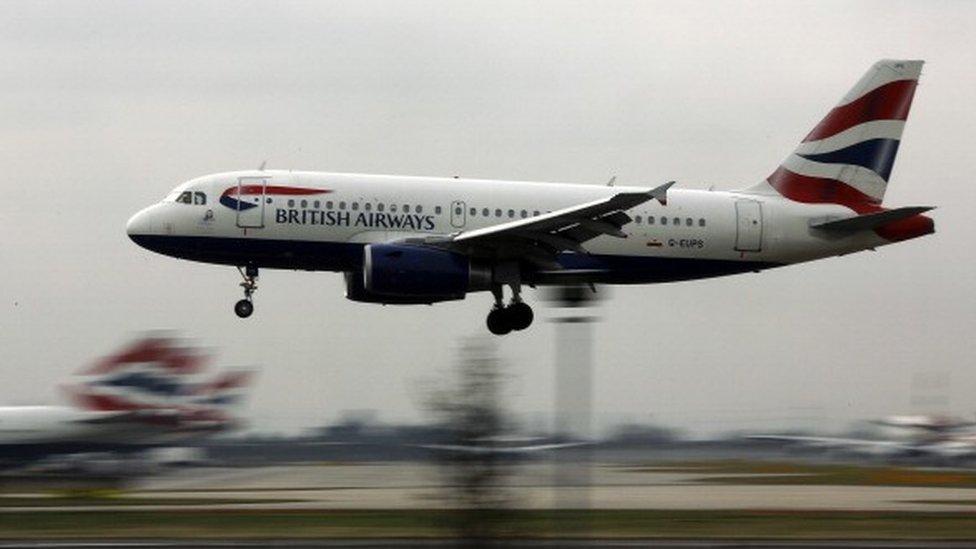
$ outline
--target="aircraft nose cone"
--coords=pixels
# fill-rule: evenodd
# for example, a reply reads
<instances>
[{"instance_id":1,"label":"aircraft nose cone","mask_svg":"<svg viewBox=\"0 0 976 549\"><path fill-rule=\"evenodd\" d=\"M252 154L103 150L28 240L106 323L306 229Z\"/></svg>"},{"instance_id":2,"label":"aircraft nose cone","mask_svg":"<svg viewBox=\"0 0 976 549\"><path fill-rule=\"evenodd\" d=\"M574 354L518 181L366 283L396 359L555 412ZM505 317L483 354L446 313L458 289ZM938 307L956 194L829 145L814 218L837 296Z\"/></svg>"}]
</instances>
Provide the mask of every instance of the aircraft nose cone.
<instances>
[{"instance_id":1,"label":"aircraft nose cone","mask_svg":"<svg viewBox=\"0 0 976 549\"><path fill-rule=\"evenodd\" d=\"M153 230L153 217L150 206L138 212L129 219L126 226L127 235L138 244L140 236L146 236L152 234Z\"/></svg>"}]
</instances>

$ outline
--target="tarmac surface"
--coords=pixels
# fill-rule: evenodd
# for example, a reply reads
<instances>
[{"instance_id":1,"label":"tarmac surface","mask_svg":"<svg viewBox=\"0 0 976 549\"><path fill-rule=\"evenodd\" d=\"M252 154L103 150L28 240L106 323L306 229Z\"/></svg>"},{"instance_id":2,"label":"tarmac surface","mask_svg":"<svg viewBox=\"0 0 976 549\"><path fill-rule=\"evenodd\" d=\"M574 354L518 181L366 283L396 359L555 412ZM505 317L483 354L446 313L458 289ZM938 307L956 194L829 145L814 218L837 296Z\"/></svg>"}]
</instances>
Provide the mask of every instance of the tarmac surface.
<instances>
[{"instance_id":1,"label":"tarmac surface","mask_svg":"<svg viewBox=\"0 0 976 549\"><path fill-rule=\"evenodd\" d=\"M864 486L723 484L708 483L708 475L649 470L608 464L594 465L589 473L590 487L563 482L549 464L533 463L517 466L507 489L515 506L528 509L571 508L699 510L850 510L873 511L953 511L976 512L976 489ZM58 507L1 507L0 513L14 511L105 510L276 509L429 509L451 506L435 465L422 463L327 464L242 468L201 468L149 479L125 495L151 501L151 505L110 505ZM249 503L192 503L192 499L253 500ZM924 503L933 500L947 503Z\"/></svg>"}]
</instances>

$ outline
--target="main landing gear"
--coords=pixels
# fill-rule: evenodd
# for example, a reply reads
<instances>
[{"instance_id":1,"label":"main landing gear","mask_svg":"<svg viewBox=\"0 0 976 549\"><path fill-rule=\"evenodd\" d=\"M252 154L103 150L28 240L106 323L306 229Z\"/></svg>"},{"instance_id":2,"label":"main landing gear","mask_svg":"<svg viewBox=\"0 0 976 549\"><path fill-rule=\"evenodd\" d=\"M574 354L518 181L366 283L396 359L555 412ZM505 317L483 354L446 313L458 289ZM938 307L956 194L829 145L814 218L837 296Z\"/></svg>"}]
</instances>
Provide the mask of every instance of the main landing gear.
<instances>
[{"instance_id":1,"label":"main landing gear","mask_svg":"<svg viewBox=\"0 0 976 549\"><path fill-rule=\"evenodd\" d=\"M244 299L239 300L234 306L234 310L237 316L241 318L247 318L253 313L254 307L252 300L252 295L257 289L258 268L252 265L237 268L244 280L240 284L244 291Z\"/></svg>"},{"instance_id":2,"label":"main landing gear","mask_svg":"<svg viewBox=\"0 0 976 549\"><path fill-rule=\"evenodd\" d=\"M519 331L528 328L534 319L532 308L521 300L520 289L516 284L512 286L513 295L509 305L505 307L503 299L503 289L500 285L493 288L492 292L495 298L495 303L488 315L486 323L490 332L496 335L505 335L514 330Z\"/></svg>"}]
</instances>

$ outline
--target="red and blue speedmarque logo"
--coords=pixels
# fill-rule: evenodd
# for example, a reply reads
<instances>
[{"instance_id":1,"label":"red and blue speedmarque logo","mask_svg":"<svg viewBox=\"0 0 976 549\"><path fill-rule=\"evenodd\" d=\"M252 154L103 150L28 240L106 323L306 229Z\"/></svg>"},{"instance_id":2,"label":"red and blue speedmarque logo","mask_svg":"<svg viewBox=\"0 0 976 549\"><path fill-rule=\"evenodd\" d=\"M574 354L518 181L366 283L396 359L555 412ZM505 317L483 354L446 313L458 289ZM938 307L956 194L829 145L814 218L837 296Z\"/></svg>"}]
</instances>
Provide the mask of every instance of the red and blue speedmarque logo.
<instances>
[{"instance_id":1,"label":"red and blue speedmarque logo","mask_svg":"<svg viewBox=\"0 0 976 549\"><path fill-rule=\"evenodd\" d=\"M330 193L331 190L309 188L266 185L241 185L228 188L219 196L219 203L235 211L245 211L257 207L258 203L241 200L245 196L281 195L290 196L307 196Z\"/></svg>"}]
</instances>

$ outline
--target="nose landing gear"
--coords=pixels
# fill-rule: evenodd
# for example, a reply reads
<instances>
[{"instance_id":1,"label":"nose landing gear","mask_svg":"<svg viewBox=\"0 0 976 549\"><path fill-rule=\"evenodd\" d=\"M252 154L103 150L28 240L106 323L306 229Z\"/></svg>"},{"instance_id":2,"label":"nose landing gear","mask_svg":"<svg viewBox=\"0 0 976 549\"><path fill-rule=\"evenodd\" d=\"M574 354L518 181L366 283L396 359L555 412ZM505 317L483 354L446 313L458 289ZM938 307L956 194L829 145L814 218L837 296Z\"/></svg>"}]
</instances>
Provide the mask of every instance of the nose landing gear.
<instances>
[{"instance_id":1,"label":"nose landing gear","mask_svg":"<svg viewBox=\"0 0 976 549\"><path fill-rule=\"evenodd\" d=\"M513 295L510 304L505 307L503 299L503 289L500 285L493 288L492 292L495 298L495 303L487 318L486 323L490 332L496 335L505 335L514 330L519 331L528 328L534 319L532 308L521 300L519 286L515 285L512 286Z\"/></svg>"},{"instance_id":2,"label":"nose landing gear","mask_svg":"<svg viewBox=\"0 0 976 549\"><path fill-rule=\"evenodd\" d=\"M243 268L237 267L244 281L239 284L244 289L244 299L239 300L234 307L235 314L241 318L248 318L253 313L254 307L252 300L252 295L257 289L258 268L252 265L249 265Z\"/></svg>"}]
</instances>

